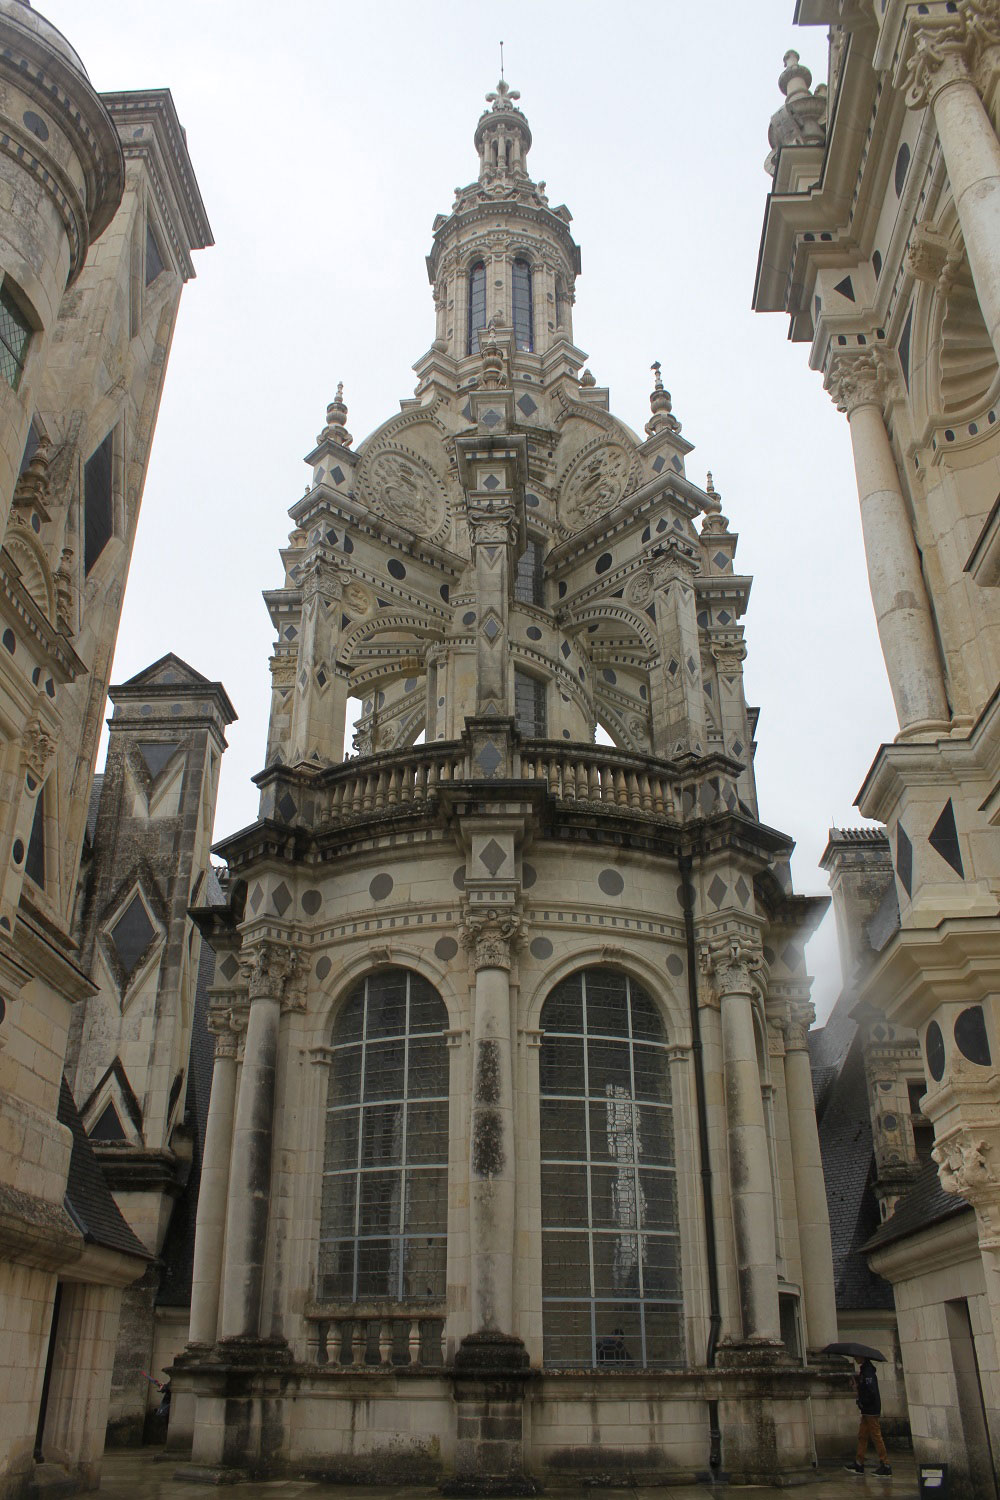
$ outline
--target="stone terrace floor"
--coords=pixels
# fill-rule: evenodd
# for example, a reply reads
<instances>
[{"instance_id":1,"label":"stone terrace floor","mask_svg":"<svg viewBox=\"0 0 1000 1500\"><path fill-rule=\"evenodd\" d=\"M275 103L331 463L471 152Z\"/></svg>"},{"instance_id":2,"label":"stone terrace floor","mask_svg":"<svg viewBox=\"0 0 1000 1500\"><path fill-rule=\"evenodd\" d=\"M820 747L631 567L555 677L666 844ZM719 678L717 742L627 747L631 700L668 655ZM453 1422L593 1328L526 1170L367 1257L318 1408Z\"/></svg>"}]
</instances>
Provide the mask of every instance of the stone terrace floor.
<instances>
[{"instance_id":1,"label":"stone terrace floor","mask_svg":"<svg viewBox=\"0 0 1000 1500\"><path fill-rule=\"evenodd\" d=\"M437 1490L421 1487L369 1487L332 1485L293 1479L244 1484L228 1489L173 1479L175 1463L163 1461L159 1448L110 1452L103 1459L100 1493L107 1500L219 1500L227 1494L235 1500L346 1500L356 1496L358 1500L440 1500ZM841 1470L819 1470L816 1479L796 1491L809 1500L918 1500L918 1486L913 1456L897 1454L891 1456L894 1473L891 1478L877 1478L872 1472L858 1478ZM586 1496L588 1500L627 1495L633 1500L701 1500L746 1495L760 1500L789 1500L789 1489L766 1486L733 1488L708 1484L657 1489L632 1488L606 1491L568 1486L549 1491L555 1497Z\"/></svg>"}]
</instances>

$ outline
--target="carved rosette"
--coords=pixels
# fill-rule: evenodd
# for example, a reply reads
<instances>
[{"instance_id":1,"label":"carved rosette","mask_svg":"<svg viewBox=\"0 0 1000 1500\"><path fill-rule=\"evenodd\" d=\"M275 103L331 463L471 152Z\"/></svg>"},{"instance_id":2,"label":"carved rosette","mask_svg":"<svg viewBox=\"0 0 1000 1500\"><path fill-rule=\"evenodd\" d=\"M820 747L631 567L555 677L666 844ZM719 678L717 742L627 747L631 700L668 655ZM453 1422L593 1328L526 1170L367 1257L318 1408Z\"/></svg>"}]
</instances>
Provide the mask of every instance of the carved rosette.
<instances>
[{"instance_id":1,"label":"carved rosette","mask_svg":"<svg viewBox=\"0 0 1000 1500\"><path fill-rule=\"evenodd\" d=\"M283 1000L293 984L299 964L299 954L288 945L265 940L244 948L241 958L241 973L247 985L250 1003L259 998Z\"/></svg>"},{"instance_id":2,"label":"carved rosette","mask_svg":"<svg viewBox=\"0 0 1000 1500\"><path fill-rule=\"evenodd\" d=\"M522 921L519 913L489 908L482 911L466 911L463 924L463 943L472 952L475 971L494 968L510 971L515 953L522 940Z\"/></svg>"},{"instance_id":3,"label":"carved rosette","mask_svg":"<svg viewBox=\"0 0 1000 1500\"><path fill-rule=\"evenodd\" d=\"M747 934L739 934L710 941L702 945L700 955L702 971L709 980L716 996L720 1000L727 995L742 995L751 997L762 992L765 966L761 950L757 942Z\"/></svg>"},{"instance_id":4,"label":"carved rosette","mask_svg":"<svg viewBox=\"0 0 1000 1500\"><path fill-rule=\"evenodd\" d=\"M26 724L21 737L21 755L23 766L37 782L43 781L50 761L57 748L57 741L45 728L36 716Z\"/></svg>"},{"instance_id":5,"label":"carved rosette","mask_svg":"<svg viewBox=\"0 0 1000 1500\"><path fill-rule=\"evenodd\" d=\"M836 354L831 358L827 372L826 385L839 410L849 415L864 405L874 405L882 412L889 382L884 362L878 350L869 348L855 354Z\"/></svg>"}]
</instances>

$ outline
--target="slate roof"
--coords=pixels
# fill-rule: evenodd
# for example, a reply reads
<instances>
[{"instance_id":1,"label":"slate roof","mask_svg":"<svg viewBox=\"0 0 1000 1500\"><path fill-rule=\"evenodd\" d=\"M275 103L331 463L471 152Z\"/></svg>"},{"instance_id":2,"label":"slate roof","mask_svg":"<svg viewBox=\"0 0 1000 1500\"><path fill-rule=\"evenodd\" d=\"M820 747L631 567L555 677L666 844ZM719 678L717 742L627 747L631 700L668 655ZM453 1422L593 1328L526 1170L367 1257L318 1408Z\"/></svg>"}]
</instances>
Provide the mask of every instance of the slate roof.
<instances>
[{"instance_id":1,"label":"slate roof","mask_svg":"<svg viewBox=\"0 0 1000 1500\"><path fill-rule=\"evenodd\" d=\"M192 1165L187 1182L175 1205L161 1251L163 1266L157 1298L157 1305L181 1307L190 1304L196 1219L201 1168L214 1062L214 1043L207 1024L208 990L214 976L215 954L205 941L202 945L196 989L187 1080L186 1107L195 1135ZM222 905L225 899L214 870L210 870L204 888L204 906Z\"/></svg>"},{"instance_id":2,"label":"slate roof","mask_svg":"<svg viewBox=\"0 0 1000 1500\"><path fill-rule=\"evenodd\" d=\"M149 1261L152 1257L130 1228L117 1206L85 1131L68 1083L62 1078L57 1119L71 1130L73 1141L66 1192L66 1208L88 1242Z\"/></svg>"},{"instance_id":3,"label":"slate roof","mask_svg":"<svg viewBox=\"0 0 1000 1500\"><path fill-rule=\"evenodd\" d=\"M94 776L88 808L87 822L86 827L88 837L92 845L95 836L97 820L104 779L103 773Z\"/></svg>"},{"instance_id":4,"label":"slate roof","mask_svg":"<svg viewBox=\"0 0 1000 1500\"><path fill-rule=\"evenodd\" d=\"M964 1213L974 1213L972 1206L963 1198L947 1193L941 1188L936 1164L932 1160L924 1166L908 1192L899 1199L892 1215L878 1227L862 1247L866 1253L905 1238L933 1225Z\"/></svg>"}]
</instances>

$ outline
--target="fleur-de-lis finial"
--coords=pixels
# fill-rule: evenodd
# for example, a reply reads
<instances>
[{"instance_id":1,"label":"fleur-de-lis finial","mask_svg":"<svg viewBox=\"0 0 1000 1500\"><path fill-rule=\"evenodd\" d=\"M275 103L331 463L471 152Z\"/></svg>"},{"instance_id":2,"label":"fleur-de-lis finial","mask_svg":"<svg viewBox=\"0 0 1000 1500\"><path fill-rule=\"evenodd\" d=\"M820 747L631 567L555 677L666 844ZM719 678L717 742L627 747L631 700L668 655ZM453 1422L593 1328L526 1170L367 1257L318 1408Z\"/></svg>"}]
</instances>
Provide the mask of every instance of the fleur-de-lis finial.
<instances>
[{"instance_id":1,"label":"fleur-de-lis finial","mask_svg":"<svg viewBox=\"0 0 1000 1500\"><path fill-rule=\"evenodd\" d=\"M509 110L513 108L513 102L520 98L520 93L517 89L512 90L502 76L497 85L496 92L492 91L485 96L486 102L492 104L494 111Z\"/></svg>"}]
</instances>

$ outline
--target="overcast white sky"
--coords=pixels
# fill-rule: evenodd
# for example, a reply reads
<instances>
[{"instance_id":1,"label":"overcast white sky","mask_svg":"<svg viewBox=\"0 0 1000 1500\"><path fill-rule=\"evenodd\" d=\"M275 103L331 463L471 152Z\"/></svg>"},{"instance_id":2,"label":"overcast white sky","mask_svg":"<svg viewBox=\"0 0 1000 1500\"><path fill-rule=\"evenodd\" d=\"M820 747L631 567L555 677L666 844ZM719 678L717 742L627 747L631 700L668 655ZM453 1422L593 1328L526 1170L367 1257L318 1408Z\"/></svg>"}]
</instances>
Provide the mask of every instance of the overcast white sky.
<instances>
[{"instance_id":1,"label":"overcast white sky","mask_svg":"<svg viewBox=\"0 0 1000 1500\"><path fill-rule=\"evenodd\" d=\"M347 7L320 0L173 0L169 7L126 0L39 0L38 7L76 46L100 91L171 86L218 244L196 256L197 279L186 286L159 419L113 674L120 682L170 649L226 687L239 713L224 764L215 836L253 822L266 727L271 629L259 594L282 580L277 552L291 528L285 512L303 493L309 452L338 381L343 379L356 444L413 392L412 364L434 337L433 307L424 262L433 218L475 174L474 125L498 74L498 41L504 37L507 80L518 89L535 138L528 169L574 214L573 232L583 251L574 332L616 413L638 430L647 419L651 361L659 359L686 437L697 445L687 470L699 483L710 468L740 542L738 567L756 576L747 623L747 699L762 708L757 765L761 818L796 838L795 885L807 894L827 891L818 862L830 823L856 825L855 795L879 743L896 730L868 593L848 430L807 365L807 348L787 343L787 319L749 309L768 181L762 167L784 50L795 45L819 82L826 77L826 29L793 27L791 0L716 0L710 5L554 0L514 8L501 24L494 7L448 0L430 6L383 0ZM818 1009L827 1010L840 984L831 916L810 948Z\"/></svg>"}]
</instances>

